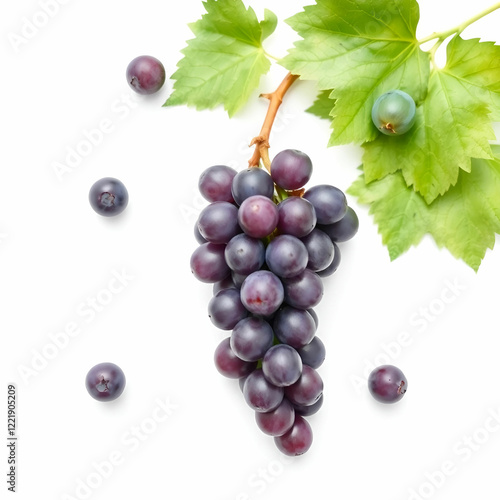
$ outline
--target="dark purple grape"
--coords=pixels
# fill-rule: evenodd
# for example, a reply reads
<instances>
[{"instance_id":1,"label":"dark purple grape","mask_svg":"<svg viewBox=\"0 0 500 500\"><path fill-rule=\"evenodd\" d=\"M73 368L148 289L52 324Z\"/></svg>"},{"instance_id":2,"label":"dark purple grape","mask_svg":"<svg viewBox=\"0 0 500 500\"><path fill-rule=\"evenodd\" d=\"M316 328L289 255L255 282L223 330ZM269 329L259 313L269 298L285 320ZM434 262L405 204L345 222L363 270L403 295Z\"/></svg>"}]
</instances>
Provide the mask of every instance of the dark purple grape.
<instances>
[{"instance_id":1,"label":"dark purple grape","mask_svg":"<svg viewBox=\"0 0 500 500\"><path fill-rule=\"evenodd\" d=\"M237 273L231 270L231 274L232 280L234 284L237 289L241 289L241 287L244 281L247 277L249 275Z\"/></svg>"},{"instance_id":2,"label":"dark purple grape","mask_svg":"<svg viewBox=\"0 0 500 500\"><path fill-rule=\"evenodd\" d=\"M283 301L284 293L282 283L278 277L270 271L264 270L259 270L249 275L243 282L240 292L243 305L252 313L261 316L269 316L279 309Z\"/></svg>"},{"instance_id":3,"label":"dark purple grape","mask_svg":"<svg viewBox=\"0 0 500 500\"><path fill-rule=\"evenodd\" d=\"M125 376L121 368L115 364L107 362L104 362L96 365L90 369L86 376L85 384L88 392L95 399L99 401L112 401L118 398L122 393L125 387L126 381Z\"/></svg>"},{"instance_id":4,"label":"dark purple grape","mask_svg":"<svg viewBox=\"0 0 500 500\"><path fill-rule=\"evenodd\" d=\"M269 235L276 229L278 221L278 210L276 204L270 199L261 195L256 195L245 199L242 203L238 212L238 222L245 233L250 236L256 238L263 238Z\"/></svg>"},{"instance_id":5,"label":"dark purple grape","mask_svg":"<svg viewBox=\"0 0 500 500\"><path fill-rule=\"evenodd\" d=\"M296 456L301 455L308 451L312 445L313 437L311 426L306 420L306 419L299 415L295 415L295 420L290 430L281 436L274 437L275 444L282 453L289 456Z\"/></svg>"},{"instance_id":6,"label":"dark purple grape","mask_svg":"<svg viewBox=\"0 0 500 500\"><path fill-rule=\"evenodd\" d=\"M315 369L319 368L325 360L326 352L325 346L321 340L316 336L307 344L298 350L298 353L301 358L303 363Z\"/></svg>"},{"instance_id":7,"label":"dark purple grape","mask_svg":"<svg viewBox=\"0 0 500 500\"><path fill-rule=\"evenodd\" d=\"M273 321L273 328L276 335L280 341L293 347L299 349L311 342L315 334L316 326L313 318L307 310L299 309L289 306L285 306L277 311Z\"/></svg>"},{"instance_id":8,"label":"dark purple grape","mask_svg":"<svg viewBox=\"0 0 500 500\"><path fill-rule=\"evenodd\" d=\"M207 241L201 234L198 227L198 222L196 222L194 226L194 234L196 241L200 244L206 243Z\"/></svg>"},{"instance_id":9,"label":"dark purple grape","mask_svg":"<svg viewBox=\"0 0 500 500\"><path fill-rule=\"evenodd\" d=\"M234 379L244 377L251 373L256 367L258 363L252 362L247 362L242 360L235 355L230 346L230 341L229 337L220 342L215 351L214 358L215 366L220 373L226 377Z\"/></svg>"},{"instance_id":10,"label":"dark purple grape","mask_svg":"<svg viewBox=\"0 0 500 500\"><path fill-rule=\"evenodd\" d=\"M237 288L235 284L232 279L232 275L229 275L220 281L214 283L212 293L213 291L213 295L216 295L219 291L227 289L235 289Z\"/></svg>"},{"instance_id":11,"label":"dark purple grape","mask_svg":"<svg viewBox=\"0 0 500 500\"><path fill-rule=\"evenodd\" d=\"M215 165L206 169L200 176L198 184L198 187L201 194L205 199L211 202L219 201L234 202L231 190L233 179L237 173L233 168L223 165Z\"/></svg>"},{"instance_id":12,"label":"dark purple grape","mask_svg":"<svg viewBox=\"0 0 500 500\"><path fill-rule=\"evenodd\" d=\"M280 277L286 278L290 278L303 272L307 265L308 261L308 253L306 247L302 241L294 236L285 234L277 236L271 240L266 249L265 256L267 265L271 271Z\"/></svg>"},{"instance_id":13,"label":"dark purple grape","mask_svg":"<svg viewBox=\"0 0 500 500\"><path fill-rule=\"evenodd\" d=\"M307 268L313 271L320 271L327 268L332 262L334 257L335 251L332 240L324 232L317 229L315 229L302 239L301 240L307 249L308 259Z\"/></svg>"},{"instance_id":14,"label":"dark purple grape","mask_svg":"<svg viewBox=\"0 0 500 500\"><path fill-rule=\"evenodd\" d=\"M392 365L383 365L374 369L370 374L368 380L368 387L371 394L376 400L382 403L394 403L399 401L403 397L407 390L408 384L407 380L402 371L398 368Z\"/></svg>"},{"instance_id":15,"label":"dark purple grape","mask_svg":"<svg viewBox=\"0 0 500 500\"><path fill-rule=\"evenodd\" d=\"M346 213L342 219L332 224L326 225L318 225L318 228L325 232L333 242L344 242L349 240L356 234L359 228L359 220L357 215L353 209L348 206Z\"/></svg>"},{"instance_id":16,"label":"dark purple grape","mask_svg":"<svg viewBox=\"0 0 500 500\"><path fill-rule=\"evenodd\" d=\"M241 302L240 298L240 294L238 290L234 288L230 288L228 289L219 291L210 301L208 307L209 318L216 327L225 330L230 330L234 328L237 323L248 315L248 312Z\"/></svg>"},{"instance_id":17,"label":"dark purple grape","mask_svg":"<svg viewBox=\"0 0 500 500\"><path fill-rule=\"evenodd\" d=\"M260 240L249 236L245 234L238 234L231 239L227 245L225 251L225 258L228 265L232 270L239 274L247 275L260 269L265 260L265 248L264 243Z\"/></svg>"},{"instance_id":18,"label":"dark purple grape","mask_svg":"<svg viewBox=\"0 0 500 500\"><path fill-rule=\"evenodd\" d=\"M270 436L281 436L290 430L295 420L295 412L291 403L285 398L284 398L279 406L275 409L267 413L255 412L255 417L257 425L261 431Z\"/></svg>"},{"instance_id":19,"label":"dark purple grape","mask_svg":"<svg viewBox=\"0 0 500 500\"><path fill-rule=\"evenodd\" d=\"M279 218L277 227L279 232L283 234L289 234L300 238L305 236L313 230L317 221L316 214L313 205L306 199L296 196L291 196L278 203L278 210Z\"/></svg>"},{"instance_id":20,"label":"dark purple grape","mask_svg":"<svg viewBox=\"0 0 500 500\"><path fill-rule=\"evenodd\" d=\"M207 283L214 283L222 280L230 274L230 269L225 262L224 255L225 245L221 244L205 243L199 246L193 253L190 260L191 271L198 280Z\"/></svg>"},{"instance_id":21,"label":"dark purple grape","mask_svg":"<svg viewBox=\"0 0 500 500\"><path fill-rule=\"evenodd\" d=\"M239 387L242 393L243 391L244 384L248 375L246 375L244 376L239 378L238 381Z\"/></svg>"},{"instance_id":22,"label":"dark purple grape","mask_svg":"<svg viewBox=\"0 0 500 500\"><path fill-rule=\"evenodd\" d=\"M255 195L261 195L270 199L272 198L274 191L274 185L271 177L264 169L253 167L244 170L237 173L232 182L232 194L235 201L238 205L241 205L245 199Z\"/></svg>"},{"instance_id":23,"label":"dark purple grape","mask_svg":"<svg viewBox=\"0 0 500 500\"><path fill-rule=\"evenodd\" d=\"M318 412L321 407L322 407L323 403L323 395L321 395L321 396L316 402L311 405L306 406L302 405L292 405L294 409L296 414L306 417L308 417Z\"/></svg>"},{"instance_id":24,"label":"dark purple grape","mask_svg":"<svg viewBox=\"0 0 500 500\"><path fill-rule=\"evenodd\" d=\"M136 92L143 95L148 95L157 92L164 84L166 77L165 69L162 63L154 57L146 55L135 57L129 64L126 71L126 76L129 86Z\"/></svg>"},{"instance_id":25,"label":"dark purple grape","mask_svg":"<svg viewBox=\"0 0 500 500\"><path fill-rule=\"evenodd\" d=\"M261 412L268 412L277 408L282 401L284 392L282 387L277 387L267 381L261 369L255 369L246 379L243 388L243 394L246 401L249 406L256 411Z\"/></svg>"},{"instance_id":26,"label":"dark purple grape","mask_svg":"<svg viewBox=\"0 0 500 500\"><path fill-rule=\"evenodd\" d=\"M338 268L340 264L341 260L341 253L339 248L335 242L333 242L334 250L334 257L331 264L326 268L323 270L317 272L316 274L322 278L324 278L332 275Z\"/></svg>"},{"instance_id":27,"label":"dark purple grape","mask_svg":"<svg viewBox=\"0 0 500 500\"><path fill-rule=\"evenodd\" d=\"M271 177L276 184L286 190L296 190L302 188L309 180L312 174L312 163L308 155L300 151L293 149L286 149L277 154L273 159L271 163Z\"/></svg>"},{"instance_id":28,"label":"dark purple grape","mask_svg":"<svg viewBox=\"0 0 500 500\"><path fill-rule=\"evenodd\" d=\"M247 361L256 361L262 358L267 351L273 345L274 333L269 323L263 319L255 317L247 317L238 322L233 329L230 339L230 344L233 351L240 358Z\"/></svg>"},{"instance_id":29,"label":"dark purple grape","mask_svg":"<svg viewBox=\"0 0 500 500\"><path fill-rule=\"evenodd\" d=\"M110 177L105 177L95 182L91 187L89 194L89 201L94 211L100 215L108 217L118 215L124 211L128 204L129 197L128 192L123 183L118 179Z\"/></svg>"},{"instance_id":30,"label":"dark purple grape","mask_svg":"<svg viewBox=\"0 0 500 500\"><path fill-rule=\"evenodd\" d=\"M198 228L201 234L207 241L220 244L227 243L236 235L242 232L238 222L238 208L234 205L228 202L222 201L218 201L210 204L203 209L198 219Z\"/></svg>"},{"instance_id":31,"label":"dark purple grape","mask_svg":"<svg viewBox=\"0 0 500 500\"><path fill-rule=\"evenodd\" d=\"M264 375L269 382L279 387L283 387L291 385L297 381L302 372L302 361L296 350L290 346L285 344L277 344L268 349L262 360L262 368Z\"/></svg>"},{"instance_id":32,"label":"dark purple grape","mask_svg":"<svg viewBox=\"0 0 500 500\"><path fill-rule=\"evenodd\" d=\"M303 309L307 309L315 307L320 302L323 295L323 284L320 277L314 272L306 268L302 273L295 277L283 279L283 283L286 303L296 308Z\"/></svg>"},{"instance_id":33,"label":"dark purple grape","mask_svg":"<svg viewBox=\"0 0 500 500\"><path fill-rule=\"evenodd\" d=\"M311 309L307 309L307 310L311 316L312 316L316 326L316 330L318 328L319 324L319 319L314 309L310 308Z\"/></svg>"},{"instance_id":34,"label":"dark purple grape","mask_svg":"<svg viewBox=\"0 0 500 500\"><path fill-rule=\"evenodd\" d=\"M303 197L309 201L314 206L317 218L317 222L320 224L331 224L340 220L346 214L347 208L347 201L344 193L339 189L333 186L324 184L313 186L304 193Z\"/></svg>"},{"instance_id":35,"label":"dark purple grape","mask_svg":"<svg viewBox=\"0 0 500 500\"><path fill-rule=\"evenodd\" d=\"M323 392L323 382L316 370L307 365L303 364L302 373L299 379L293 384L285 388L285 394L292 404L297 405L308 406L314 404L321 396Z\"/></svg>"}]
</instances>

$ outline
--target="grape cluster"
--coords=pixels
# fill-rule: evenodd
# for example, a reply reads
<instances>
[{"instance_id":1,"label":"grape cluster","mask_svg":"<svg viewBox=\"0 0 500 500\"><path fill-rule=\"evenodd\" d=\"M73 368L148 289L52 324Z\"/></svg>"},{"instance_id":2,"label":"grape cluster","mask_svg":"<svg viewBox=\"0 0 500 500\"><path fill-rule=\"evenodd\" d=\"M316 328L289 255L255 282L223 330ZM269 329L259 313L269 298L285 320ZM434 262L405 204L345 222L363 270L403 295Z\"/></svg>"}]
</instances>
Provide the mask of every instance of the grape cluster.
<instances>
[{"instance_id":1,"label":"grape cluster","mask_svg":"<svg viewBox=\"0 0 500 500\"><path fill-rule=\"evenodd\" d=\"M257 425L265 434L273 436L278 449L288 455L299 455L306 452L312 444L312 430L306 418L319 410L323 401L323 381L317 370L325 359L325 346L316 334L318 319L313 308L323 299L323 278L335 273L340 261L338 243L350 239L358 231L358 219L341 190L331 185L319 185L303 190L312 173L311 159L300 151L288 149L277 154L271 163L270 174L258 167L237 172L228 166L218 165L206 169L199 178L199 191L211 203L202 210L195 226L195 236L199 244L191 256L191 269L197 280L213 284L213 296L208 305L209 316L214 326L232 333L216 347L214 359L216 367L222 375L239 380L244 399L254 411Z\"/></svg>"}]
</instances>

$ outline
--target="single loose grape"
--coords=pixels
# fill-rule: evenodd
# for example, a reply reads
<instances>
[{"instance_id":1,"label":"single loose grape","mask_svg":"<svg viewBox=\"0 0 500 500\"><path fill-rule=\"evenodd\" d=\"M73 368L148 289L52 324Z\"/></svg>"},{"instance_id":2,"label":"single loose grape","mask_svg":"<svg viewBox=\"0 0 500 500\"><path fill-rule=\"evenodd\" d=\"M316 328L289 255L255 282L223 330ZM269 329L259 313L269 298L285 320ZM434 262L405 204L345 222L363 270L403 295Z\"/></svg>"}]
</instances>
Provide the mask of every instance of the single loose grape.
<instances>
[{"instance_id":1,"label":"single loose grape","mask_svg":"<svg viewBox=\"0 0 500 500\"><path fill-rule=\"evenodd\" d=\"M405 92L398 90L392 90L381 95L375 102L372 109L372 120L376 127L383 133L387 135L401 135L409 131L415 122L416 116L416 107L413 98Z\"/></svg>"},{"instance_id":2,"label":"single loose grape","mask_svg":"<svg viewBox=\"0 0 500 500\"><path fill-rule=\"evenodd\" d=\"M123 212L128 204L129 197L127 189L121 181L115 178L109 177L105 177L95 182L91 187L89 193L89 201L94 211L100 215L108 217L115 216Z\"/></svg>"},{"instance_id":3,"label":"single loose grape","mask_svg":"<svg viewBox=\"0 0 500 500\"><path fill-rule=\"evenodd\" d=\"M88 392L95 399L99 401L112 401L118 398L124 390L126 381L125 376L121 368L114 363L104 362L96 365L90 369L86 376L85 384Z\"/></svg>"},{"instance_id":4,"label":"single loose grape","mask_svg":"<svg viewBox=\"0 0 500 500\"><path fill-rule=\"evenodd\" d=\"M382 403L394 403L402 399L407 390L408 384L407 380L402 371L398 368L392 365L383 365L374 369L370 374L368 380L368 387L371 394L376 400Z\"/></svg>"},{"instance_id":5,"label":"single loose grape","mask_svg":"<svg viewBox=\"0 0 500 500\"><path fill-rule=\"evenodd\" d=\"M154 57L146 55L135 57L129 64L126 71L127 81L130 87L136 92L143 95L153 94L159 90L164 84L166 77L165 69L162 63Z\"/></svg>"}]
</instances>

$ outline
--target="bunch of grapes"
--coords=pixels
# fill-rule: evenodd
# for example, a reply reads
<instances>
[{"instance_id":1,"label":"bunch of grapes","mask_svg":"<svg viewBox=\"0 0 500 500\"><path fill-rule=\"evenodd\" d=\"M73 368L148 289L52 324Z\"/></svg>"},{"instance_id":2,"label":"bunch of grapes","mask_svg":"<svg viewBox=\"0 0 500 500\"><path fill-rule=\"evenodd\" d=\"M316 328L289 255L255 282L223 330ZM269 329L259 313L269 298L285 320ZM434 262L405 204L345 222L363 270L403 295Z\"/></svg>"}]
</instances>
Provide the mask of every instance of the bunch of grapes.
<instances>
[{"instance_id":1,"label":"bunch of grapes","mask_svg":"<svg viewBox=\"0 0 500 500\"><path fill-rule=\"evenodd\" d=\"M317 370L325 360L325 346L316 334L318 319L313 308L321 301L323 294L323 279L336 271L340 261L340 253L337 243L351 239L358 230L358 219L341 190L331 185L319 185L304 189L312 174L311 158L299 151L288 149L277 154L271 163L270 173L256 166L239 172L224 165L211 166L200 175L199 191L210 204L203 209L195 226L195 236L199 244L191 257L191 269L197 280L213 284L213 295L208 307L209 316L214 326L232 333L215 348L215 366L222 375L239 380L245 400L254 411L257 425L265 434L273 436L278 449L285 454L293 456L305 453L312 445L312 430L306 418L319 410L323 401L323 382Z\"/></svg>"}]
</instances>

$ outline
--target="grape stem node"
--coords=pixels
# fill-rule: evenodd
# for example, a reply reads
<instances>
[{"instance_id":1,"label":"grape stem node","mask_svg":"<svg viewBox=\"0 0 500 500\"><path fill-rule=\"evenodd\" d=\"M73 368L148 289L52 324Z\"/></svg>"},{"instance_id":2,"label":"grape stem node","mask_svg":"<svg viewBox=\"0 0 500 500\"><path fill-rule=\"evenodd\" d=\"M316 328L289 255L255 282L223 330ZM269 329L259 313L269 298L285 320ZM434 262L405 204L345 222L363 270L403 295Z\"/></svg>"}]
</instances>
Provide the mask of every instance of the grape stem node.
<instances>
[{"instance_id":1,"label":"grape stem node","mask_svg":"<svg viewBox=\"0 0 500 500\"><path fill-rule=\"evenodd\" d=\"M262 94L259 96L269 100L269 105L260 134L251 140L249 147L255 146L254 152L249 162L249 167L258 167L261 159L266 169L270 172L271 163L268 152L270 147L269 140L272 127L278 110L283 100L285 94L293 83L299 78L299 75L295 75L288 73L274 92Z\"/></svg>"}]
</instances>

